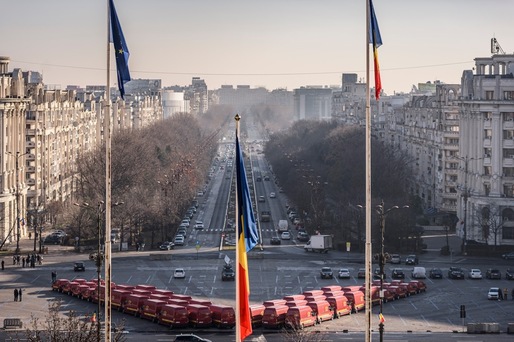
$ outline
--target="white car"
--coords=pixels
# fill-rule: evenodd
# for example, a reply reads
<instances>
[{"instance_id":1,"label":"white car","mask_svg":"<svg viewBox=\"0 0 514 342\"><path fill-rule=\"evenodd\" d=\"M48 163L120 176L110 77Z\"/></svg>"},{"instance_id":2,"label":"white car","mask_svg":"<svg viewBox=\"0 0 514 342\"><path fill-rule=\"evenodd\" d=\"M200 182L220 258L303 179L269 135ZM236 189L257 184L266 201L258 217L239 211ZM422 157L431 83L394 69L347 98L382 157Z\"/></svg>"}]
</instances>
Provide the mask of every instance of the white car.
<instances>
[{"instance_id":1,"label":"white car","mask_svg":"<svg viewBox=\"0 0 514 342\"><path fill-rule=\"evenodd\" d=\"M480 270L481 269L472 269L469 271L469 275L468 275L470 279L482 279L482 274Z\"/></svg>"},{"instance_id":2,"label":"white car","mask_svg":"<svg viewBox=\"0 0 514 342\"><path fill-rule=\"evenodd\" d=\"M291 236L289 232L283 232L281 235L281 239L284 240L290 240L291 238Z\"/></svg>"},{"instance_id":3,"label":"white car","mask_svg":"<svg viewBox=\"0 0 514 342\"><path fill-rule=\"evenodd\" d=\"M276 193L275 192L271 192L269 196L271 198L276 198Z\"/></svg>"},{"instance_id":4,"label":"white car","mask_svg":"<svg viewBox=\"0 0 514 342\"><path fill-rule=\"evenodd\" d=\"M174 278L181 279L185 278L185 270L182 268L179 268L175 269L173 276Z\"/></svg>"},{"instance_id":5,"label":"white car","mask_svg":"<svg viewBox=\"0 0 514 342\"><path fill-rule=\"evenodd\" d=\"M185 239L183 235L177 235L174 240L174 244L178 246L183 246L185 242Z\"/></svg>"},{"instance_id":6,"label":"white car","mask_svg":"<svg viewBox=\"0 0 514 342\"><path fill-rule=\"evenodd\" d=\"M194 225L194 229L204 229L204 225L203 222L199 221L196 221L196 224Z\"/></svg>"},{"instance_id":7,"label":"white car","mask_svg":"<svg viewBox=\"0 0 514 342\"><path fill-rule=\"evenodd\" d=\"M349 278L351 277L349 269L345 268L341 268L338 273L338 278L342 279L343 278Z\"/></svg>"},{"instance_id":8,"label":"white car","mask_svg":"<svg viewBox=\"0 0 514 342\"><path fill-rule=\"evenodd\" d=\"M500 298L500 289L497 287L493 287L489 289L488 295L488 299L491 300L499 300Z\"/></svg>"}]
</instances>

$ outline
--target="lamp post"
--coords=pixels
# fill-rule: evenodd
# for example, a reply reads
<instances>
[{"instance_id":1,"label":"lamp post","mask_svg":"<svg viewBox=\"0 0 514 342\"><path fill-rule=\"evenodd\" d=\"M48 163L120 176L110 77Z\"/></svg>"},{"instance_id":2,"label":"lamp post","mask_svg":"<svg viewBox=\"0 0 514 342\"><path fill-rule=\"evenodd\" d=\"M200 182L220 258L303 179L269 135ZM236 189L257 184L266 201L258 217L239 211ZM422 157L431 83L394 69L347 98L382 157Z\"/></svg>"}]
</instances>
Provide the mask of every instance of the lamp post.
<instances>
[{"instance_id":1,"label":"lamp post","mask_svg":"<svg viewBox=\"0 0 514 342\"><path fill-rule=\"evenodd\" d=\"M376 207L376 211L379 215L381 238L381 248L379 256L380 276L380 305L379 309L380 311L379 330L380 342L383 342L384 327L383 312L383 301L384 295L383 291L384 273L385 261L384 244L385 222L387 215L392 211L400 208L399 206L394 206L386 210L384 208L384 203L382 199L381 204ZM408 208L409 206L406 205L401 208Z\"/></svg>"},{"instance_id":2,"label":"lamp post","mask_svg":"<svg viewBox=\"0 0 514 342\"><path fill-rule=\"evenodd\" d=\"M17 231L16 236L16 249L15 253L18 254L20 253L20 249L19 244L21 232L20 225L20 220L19 197L19 158L27 154L27 153L20 154L20 152L16 152L16 155L14 155L10 152L6 152L10 155L15 157L15 169L16 175L15 173L16 190L15 194L16 200L16 223Z\"/></svg>"},{"instance_id":3,"label":"lamp post","mask_svg":"<svg viewBox=\"0 0 514 342\"><path fill-rule=\"evenodd\" d=\"M97 226L98 240L97 251L96 256L92 257L90 255L90 259L95 261L95 264L97 268L97 296L98 300L97 321L97 342L100 342L101 320L100 322L101 302L100 292L101 286L101 272L102 264L104 256L101 250L101 218L103 213L105 213L104 201L99 201L97 208ZM83 203L74 203L74 205L82 208L91 209L95 209L89 203L85 202ZM124 202L116 202L112 204L113 207L118 206L124 204Z\"/></svg>"}]
</instances>

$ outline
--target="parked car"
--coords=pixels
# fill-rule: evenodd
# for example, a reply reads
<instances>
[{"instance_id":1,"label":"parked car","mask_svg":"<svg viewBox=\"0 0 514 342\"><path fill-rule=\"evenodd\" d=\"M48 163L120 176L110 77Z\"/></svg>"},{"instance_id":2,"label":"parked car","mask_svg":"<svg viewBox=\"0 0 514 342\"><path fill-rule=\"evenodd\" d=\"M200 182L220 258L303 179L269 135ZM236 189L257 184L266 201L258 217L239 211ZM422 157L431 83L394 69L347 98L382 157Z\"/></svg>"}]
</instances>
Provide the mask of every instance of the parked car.
<instances>
[{"instance_id":1,"label":"parked car","mask_svg":"<svg viewBox=\"0 0 514 342\"><path fill-rule=\"evenodd\" d=\"M281 243L281 239L278 237L272 237L270 241L270 244L273 245L280 245Z\"/></svg>"},{"instance_id":2,"label":"parked car","mask_svg":"<svg viewBox=\"0 0 514 342\"><path fill-rule=\"evenodd\" d=\"M229 280L235 280L235 272L231 265L224 265L222 272L222 281Z\"/></svg>"},{"instance_id":3,"label":"parked car","mask_svg":"<svg viewBox=\"0 0 514 342\"><path fill-rule=\"evenodd\" d=\"M173 275L174 278L181 279L185 278L185 270L182 268L176 268Z\"/></svg>"},{"instance_id":4,"label":"parked car","mask_svg":"<svg viewBox=\"0 0 514 342\"><path fill-rule=\"evenodd\" d=\"M159 247L160 250L170 250L174 248L174 243L169 241L166 241L162 243Z\"/></svg>"},{"instance_id":5,"label":"parked car","mask_svg":"<svg viewBox=\"0 0 514 342\"><path fill-rule=\"evenodd\" d=\"M46 236L44 240L44 244L53 244L57 245L62 243L63 239L63 237L59 235L52 234L47 236Z\"/></svg>"},{"instance_id":6,"label":"parked car","mask_svg":"<svg viewBox=\"0 0 514 342\"><path fill-rule=\"evenodd\" d=\"M183 246L185 242L185 239L183 235L177 235L174 240L174 244L178 246Z\"/></svg>"},{"instance_id":7,"label":"parked car","mask_svg":"<svg viewBox=\"0 0 514 342\"><path fill-rule=\"evenodd\" d=\"M411 274L411 278L416 279L425 279L426 277L426 271L425 267L421 267L417 266L415 267L414 267L412 272Z\"/></svg>"},{"instance_id":8,"label":"parked car","mask_svg":"<svg viewBox=\"0 0 514 342\"><path fill-rule=\"evenodd\" d=\"M297 240L301 242L305 242L309 241L310 237L306 232L299 231L297 234Z\"/></svg>"},{"instance_id":9,"label":"parked car","mask_svg":"<svg viewBox=\"0 0 514 342\"><path fill-rule=\"evenodd\" d=\"M396 254L392 254L390 258L390 263L395 264L401 264L401 259L400 255Z\"/></svg>"},{"instance_id":10,"label":"parked car","mask_svg":"<svg viewBox=\"0 0 514 342\"><path fill-rule=\"evenodd\" d=\"M429 277L432 279L441 279L443 278L443 274L441 269L437 268L432 268L429 272Z\"/></svg>"},{"instance_id":11,"label":"parked car","mask_svg":"<svg viewBox=\"0 0 514 342\"><path fill-rule=\"evenodd\" d=\"M403 269L399 268L394 268L392 271L392 278L395 279L404 279L405 277L405 275Z\"/></svg>"},{"instance_id":12,"label":"parked car","mask_svg":"<svg viewBox=\"0 0 514 342\"><path fill-rule=\"evenodd\" d=\"M333 273L331 268L329 267L322 267L321 272L320 270L320 275L322 279L333 279Z\"/></svg>"},{"instance_id":13,"label":"parked car","mask_svg":"<svg viewBox=\"0 0 514 342\"><path fill-rule=\"evenodd\" d=\"M488 269L486 272L486 278L489 279L501 279L501 272L497 269Z\"/></svg>"},{"instance_id":14,"label":"parked car","mask_svg":"<svg viewBox=\"0 0 514 342\"><path fill-rule=\"evenodd\" d=\"M491 287L493 288L490 288L487 295L489 300L499 300L500 296L500 288L496 287Z\"/></svg>"},{"instance_id":15,"label":"parked car","mask_svg":"<svg viewBox=\"0 0 514 342\"><path fill-rule=\"evenodd\" d=\"M418 257L415 255L408 255L405 260L405 264L408 265L417 265L419 262Z\"/></svg>"},{"instance_id":16,"label":"parked car","mask_svg":"<svg viewBox=\"0 0 514 342\"><path fill-rule=\"evenodd\" d=\"M345 278L346 278L346 279L351 277L350 275L350 271L346 268L341 268L338 273L338 278L342 279Z\"/></svg>"},{"instance_id":17,"label":"parked car","mask_svg":"<svg viewBox=\"0 0 514 342\"><path fill-rule=\"evenodd\" d=\"M514 252L508 252L510 253L506 253L502 255L502 258L506 260L514 259Z\"/></svg>"},{"instance_id":18,"label":"parked car","mask_svg":"<svg viewBox=\"0 0 514 342\"><path fill-rule=\"evenodd\" d=\"M356 276L360 279L364 279L366 276L366 270L365 268L360 268L358 271L358 275Z\"/></svg>"},{"instance_id":19,"label":"parked car","mask_svg":"<svg viewBox=\"0 0 514 342\"><path fill-rule=\"evenodd\" d=\"M284 240L290 240L291 237L289 232L283 232L281 235L281 239Z\"/></svg>"},{"instance_id":20,"label":"parked car","mask_svg":"<svg viewBox=\"0 0 514 342\"><path fill-rule=\"evenodd\" d=\"M82 262L75 262L74 264L74 268L73 268L75 272L80 271L85 271L85 264Z\"/></svg>"},{"instance_id":21,"label":"parked car","mask_svg":"<svg viewBox=\"0 0 514 342\"><path fill-rule=\"evenodd\" d=\"M471 269L468 274L468 277L471 279L482 279L482 274L480 270L481 269Z\"/></svg>"},{"instance_id":22,"label":"parked car","mask_svg":"<svg viewBox=\"0 0 514 342\"><path fill-rule=\"evenodd\" d=\"M514 278L514 268L510 268L506 270L505 275L505 279L509 280L513 280Z\"/></svg>"},{"instance_id":23,"label":"parked car","mask_svg":"<svg viewBox=\"0 0 514 342\"><path fill-rule=\"evenodd\" d=\"M448 278L453 279L464 279L464 273L461 268L457 267L450 267L448 273Z\"/></svg>"}]
</instances>

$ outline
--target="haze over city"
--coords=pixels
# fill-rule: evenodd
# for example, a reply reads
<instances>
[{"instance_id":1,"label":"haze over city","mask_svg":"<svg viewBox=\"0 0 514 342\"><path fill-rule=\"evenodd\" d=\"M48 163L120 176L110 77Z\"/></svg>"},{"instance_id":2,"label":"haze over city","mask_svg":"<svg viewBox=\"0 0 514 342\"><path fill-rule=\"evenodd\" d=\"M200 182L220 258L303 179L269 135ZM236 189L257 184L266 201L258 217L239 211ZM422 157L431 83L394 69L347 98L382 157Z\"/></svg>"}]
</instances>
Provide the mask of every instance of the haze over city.
<instances>
[{"instance_id":1,"label":"haze over city","mask_svg":"<svg viewBox=\"0 0 514 342\"><path fill-rule=\"evenodd\" d=\"M189 84L194 76L202 77L211 90L225 84L245 84L256 87L293 89L308 85L341 85L341 73L356 73L365 80L365 0L310 0L212 1L114 0L131 55L129 63L132 78L154 78L163 80L163 86ZM511 24L514 2L509 0L438 0L428 1L392 0L375 0L374 4L383 41L379 51L383 89L388 94L409 91L414 83L438 80L447 83L460 83L462 71L474 67L473 58L490 56L490 39L495 37L507 54L514 52L514 41ZM0 36L0 55L11 57L11 68L43 72L43 83L56 86L105 84L107 20L107 0L74 1L66 0L39 1L19 0L5 0L2 4L4 34Z\"/></svg>"}]
</instances>

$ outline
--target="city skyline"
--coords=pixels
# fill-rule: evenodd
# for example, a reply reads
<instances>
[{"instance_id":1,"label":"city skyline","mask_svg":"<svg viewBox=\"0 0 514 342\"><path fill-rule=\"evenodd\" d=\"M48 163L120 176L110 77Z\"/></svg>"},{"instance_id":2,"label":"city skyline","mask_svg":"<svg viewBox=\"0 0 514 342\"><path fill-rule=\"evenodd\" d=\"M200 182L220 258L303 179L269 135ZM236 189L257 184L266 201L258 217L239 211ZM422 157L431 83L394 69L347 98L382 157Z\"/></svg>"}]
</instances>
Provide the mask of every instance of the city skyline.
<instances>
[{"instance_id":1,"label":"city skyline","mask_svg":"<svg viewBox=\"0 0 514 342\"><path fill-rule=\"evenodd\" d=\"M161 78L163 86L191 84L191 77L203 78L210 90L226 84L233 85L245 84L254 87L263 86L269 89L284 88L290 90L309 85L341 85L341 73L357 73L360 80L365 81L365 20L366 0L353 1L269 0L251 3L226 0L212 1L115 0L116 9L131 53L129 64L132 78ZM514 47L510 17L514 9L514 2L506 0L465 0L418 2L403 0L373 0L383 42L379 54L383 88L386 93L407 92L417 83L439 80L445 83L460 83L462 71L474 68L474 58L490 56L490 39L495 37L506 53L513 53ZM64 87L68 85L103 85L106 81L107 0L34 2L29 0L8 0L3 5L5 16L3 20L4 34L0 36L0 54L11 58L10 69L17 68L42 72L44 84ZM111 70L115 70L114 59L111 55ZM111 86L116 81L112 73Z\"/></svg>"}]
</instances>

